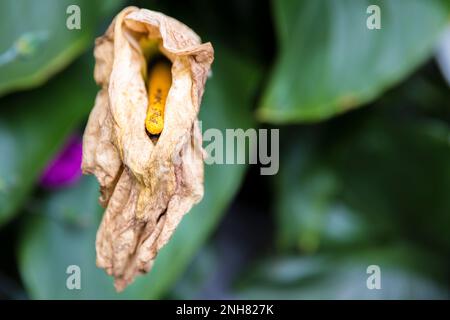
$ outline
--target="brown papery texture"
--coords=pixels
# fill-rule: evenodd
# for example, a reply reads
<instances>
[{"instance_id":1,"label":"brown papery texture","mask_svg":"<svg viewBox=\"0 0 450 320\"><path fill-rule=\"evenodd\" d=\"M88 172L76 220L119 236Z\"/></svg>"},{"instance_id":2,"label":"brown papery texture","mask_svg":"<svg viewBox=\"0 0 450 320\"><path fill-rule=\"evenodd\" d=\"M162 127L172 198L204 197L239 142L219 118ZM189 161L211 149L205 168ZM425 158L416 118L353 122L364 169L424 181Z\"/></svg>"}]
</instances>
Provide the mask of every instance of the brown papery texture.
<instances>
[{"instance_id":1,"label":"brown papery texture","mask_svg":"<svg viewBox=\"0 0 450 320\"><path fill-rule=\"evenodd\" d=\"M94 53L96 61L94 78L101 87L90 115L83 139L83 156L82 169L85 174L95 174L100 184L100 204L106 208L96 238L97 265L114 277L116 290L121 291L139 274L149 272L158 252L168 241L182 218L203 196L203 157L202 140L197 118L206 80L213 58L213 49L210 43L202 44L200 39L190 28L176 20L161 13L128 6L117 15L104 35L96 40ZM145 122L148 101L145 80L148 65L138 41L143 37L158 41L158 50L172 62L172 84L167 97L165 109L164 128L157 141L152 141L146 133Z\"/></svg>"}]
</instances>

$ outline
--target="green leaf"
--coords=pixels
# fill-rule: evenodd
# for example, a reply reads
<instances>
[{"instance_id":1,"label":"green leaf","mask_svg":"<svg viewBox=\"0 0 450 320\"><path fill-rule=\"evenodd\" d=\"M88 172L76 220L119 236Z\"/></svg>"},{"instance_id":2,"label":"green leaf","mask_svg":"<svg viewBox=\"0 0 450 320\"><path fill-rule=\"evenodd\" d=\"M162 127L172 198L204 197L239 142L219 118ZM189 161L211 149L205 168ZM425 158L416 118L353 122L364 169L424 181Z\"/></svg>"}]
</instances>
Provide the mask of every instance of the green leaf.
<instances>
[{"instance_id":1,"label":"green leaf","mask_svg":"<svg viewBox=\"0 0 450 320\"><path fill-rule=\"evenodd\" d=\"M65 67L88 47L92 44L98 23L103 16L111 14L122 2L122 0L114 0L107 3L97 0L44 0L38 1L16 0L0 1L0 95L16 90L38 86L43 83L58 71ZM71 17L74 11L65 12L70 5L78 5L80 9L80 29L69 30L66 25L66 21Z\"/></svg>"},{"instance_id":2,"label":"green leaf","mask_svg":"<svg viewBox=\"0 0 450 320\"><path fill-rule=\"evenodd\" d=\"M96 92L96 85L91 78L92 70L91 60L84 59L77 62L64 73L59 75L43 87L29 92L8 96L0 99L0 225L10 219L31 189L46 164L64 141L66 137L87 114L92 107Z\"/></svg>"},{"instance_id":3,"label":"green leaf","mask_svg":"<svg viewBox=\"0 0 450 320\"><path fill-rule=\"evenodd\" d=\"M356 252L350 255L343 256L329 255L320 255L301 257L276 257L262 263L250 271L247 276L240 280L236 290L236 298L241 299L448 299L449 291L445 287L446 268L438 263L438 257L406 246L397 245L389 248L373 249ZM366 269L373 264L380 267L381 290L368 289L367 280L372 273L368 274Z\"/></svg>"},{"instance_id":4,"label":"green leaf","mask_svg":"<svg viewBox=\"0 0 450 320\"><path fill-rule=\"evenodd\" d=\"M333 158L339 178L345 188L342 188L342 199L350 206L368 218L372 225L382 225L391 235L410 241L416 241L436 251L446 253L450 248L450 239L448 235L450 231L450 199L446 191L450 189L450 126L437 120L422 119L408 120L395 117L388 113L368 120L362 130L354 133L355 139L338 142Z\"/></svg>"},{"instance_id":5,"label":"green leaf","mask_svg":"<svg viewBox=\"0 0 450 320\"><path fill-rule=\"evenodd\" d=\"M356 212L338 198L341 187L340 182L332 167L321 159L322 154L311 138L310 134L296 134L294 139L284 137L290 141L296 141L294 146L283 148L281 154L283 154L279 173L276 177L275 207L277 223L277 243L279 248L284 250L297 249L303 252L312 253L324 247L337 246L359 245L373 233L374 228Z\"/></svg>"},{"instance_id":6,"label":"green leaf","mask_svg":"<svg viewBox=\"0 0 450 320\"><path fill-rule=\"evenodd\" d=\"M98 202L98 184L94 177L83 177L76 186L58 190L44 198L42 204L32 209L32 213L28 216L21 234L18 258L20 270L27 291L31 298L42 299L79 299L114 298L115 294L111 279L105 272L95 267L95 243L96 227L99 223L102 210ZM77 265L80 269L81 290L69 290L66 285L67 278L71 275L67 273L68 266Z\"/></svg>"},{"instance_id":7,"label":"green leaf","mask_svg":"<svg viewBox=\"0 0 450 320\"><path fill-rule=\"evenodd\" d=\"M286 142L281 150L282 157L279 174L276 178L275 208L277 215L278 235L277 239L281 248L286 250L299 249L304 252L316 252L322 248L358 246L369 243L374 244L382 240L400 240L419 243L443 254L450 248L449 228L450 224L450 200L446 191L450 189L450 146L448 140L450 128L440 121L411 114L406 117L403 110L390 105L378 105L369 112L347 116L321 126L299 129L285 134L281 140Z\"/></svg>"},{"instance_id":8,"label":"green leaf","mask_svg":"<svg viewBox=\"0 0 450 320\"><path fill-rule=\"evenodd\" d=\"M279 41L279 54L271 77L258 110L258 116L263 121L271 123L285 123L319 121L362 105L374 99L383 92L403 79L429 57L440 34L448 22L449 7L444 0L432 0L428 1L416 0L342 0L338 1L318 0L283 0L274 2L274 12ZM369 30L366 26L366 19L371 15L366 12L368 5L377 4L381 10L381 30Z\"/></svg>"},{"instance_id":9,"label":"green leaf","mask_svg":"<svg viewBox=\"0 0 450 320\"><path fill-rule=\"evenodd\" d=\"M174 284L187 266L200 246L204 243L216 226L239 187L246 169L245 165L205 165L205 194L202 202L193 208L183 219L172 238L159 254L149 275L138 277L134 283L121 294L113 293L112 281L105 282L106 275L97 276L94 257L95 245L94 234L99 225L94 213L99 193L90 181L83 181L79 186L56 193L48 198L39 218L40 222L30 220L23 234L20 250L20 259L22 275L32 297L41 299L50 298L119 298L152 299L162 297ZM251 115L252 99L260 77L259 69L250 63L237 58L235 54L223 48L216 46L216 61L214 65L212 78L208 80L203 100L200 118L203 122L203 131L209 128L225 129L238 127L246 128L254 125ZM79 264L87 278L82 283L81 293L65 289L66 270L67 264ZM61 216L66 210L76 217L88 217L87 226L83 230L76 229L71 233L66 230L64 224L48 217L56 215ZM39 276L42 272L49 277Z\"/></svg>"},{"instance_id":10,"label":"green leaf","mask_svg":"<svg viewBox=\"0 0 450 320\"><path fill-rule=\"evenodd\" d=\"M210 240L200 249L193 260L186 269L183 274L183 275L172 289L166 298L179 300L194 299L201 298L202 293L208 285L211 278L211 274L217 270L219 270L221 262L219 258L220 254L217 249L216 241L214 241L214 236L212 236Z\"/></svg>"}]
</instances>

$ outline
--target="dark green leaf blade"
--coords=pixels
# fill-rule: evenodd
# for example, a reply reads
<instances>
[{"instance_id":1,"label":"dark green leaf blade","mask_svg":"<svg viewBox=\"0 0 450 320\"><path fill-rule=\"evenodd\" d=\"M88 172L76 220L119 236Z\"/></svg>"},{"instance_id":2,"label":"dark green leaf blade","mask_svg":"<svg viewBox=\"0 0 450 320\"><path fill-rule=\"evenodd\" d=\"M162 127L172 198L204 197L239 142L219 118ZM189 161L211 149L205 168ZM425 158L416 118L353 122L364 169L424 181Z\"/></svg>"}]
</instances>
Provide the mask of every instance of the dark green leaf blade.
<instances>
[{"instance_id":1,"label":"dark green leaf blade","mask_svg":"<svg viewBox=\"0 0 450 320\"><path fill-rule=\"evenodd\" d=\"M373 248L341 256L326 254L301 257L276 257L261 263L239 282L236 289L236 298L241 299L383 299L448 299L449 291L445 287L446 269L442 267L442 263L435 255L406 246L397 245L387 248ZM367 282L372 273L367 273L367 268L374 265L379 267L381 289L368 289Z\"/></svg>"},{"instance_id":2,"label":"dark green leaf blade","mask_svg":"<svg viewBox=\"0 0 450 320\"><path fill-rule=\"evenodd\" d=\"M429 1L413 0L383 1L353 0L331 1L307 1L283 0L274 2L275 17L280 41L280 52L273 73L258 110L258 116L262 121L272 123L285 123L319 121L362 105L374 99L381 93L398 82L413 71L417 66L430 56L440 33L448 23L449 10L444 1L436 0ZM366 26L366 19L370 16L366 11L370 4L380 5L381 13L381 30L369 30Z\"/></svg>"},{"instance_id":3,"label":"dark green leaf blade","mask_svg":"<svg viewBox=\"0 0 450 320\"><path fill-rule=\"evenodd\" d=\"M416 242L443 253L450 248L449 228L450 224L450 200L446 193L450 186L450 148L448 142L450 128L443 122L411 115L405 118L401 109L390 105L377 105L375 109L355 115L348 115L321 126L293 131L281 138L285 141L297 141L296 146L286 142L281 151L284 156L281 161L279 175L275 177L276 187L275 206L278 224L278 241L281 248L287 250L297 249L304 252L316 252L322 248L356 246L372 244L384 239Z\"/></svg>"},{"instance_id":4,"label":"dark green leaf blade","mask_svg":"<svg viewBox=\"0 0 450 320\"><path fill-rule=\"evenodd\" d=\"M36 180L46 164L67 136L84 117L86 117L93 104L97 88L91 77L92 69L91 59L85 59L77 62L62 74L56 77L44 87L18 95L10 95L0 100L0 224L6 222L16 211Z\"/></svg>"},{"instance_id":5,"label":"dark green leaf blade","mask_svg":"<svg viewBox=\"0 0 450 320\"><path fill-rule=\"evenodd\" d=\"M39 1L17 0L0 1L0 96L8 92L37 86L43 83L58 71L65 67L91 44L97 31L98 22L103 17L112 13L121 4L122 0L110 1L106 4L97 0L45 0ZM66 9L72 5L77 5L80 9L80 29L68 29L66 23L75 12Z\"/></svg>"},{"instance_id":6,"label":"dark green leaf blade","mask_svg":"<svg viewBox=\"0 0 450 320\"><path fill-rule=\"evenodd\" d=\"M34 208L27 218L26 223L21 235L18 257L21 274L29 295L36 299L93 299L97 298L110 299L116 297L112 281L103 270L96 268L95 263L95 241L96 229L100 220L102 209L98 203L98 184L94 177L83 177L78 185L57 191L45 198L41 206ZM72 273L67 273L68 267L74 265L80 267L80 290L67 288L66 281Z\"/></svg>"}]
</instances>

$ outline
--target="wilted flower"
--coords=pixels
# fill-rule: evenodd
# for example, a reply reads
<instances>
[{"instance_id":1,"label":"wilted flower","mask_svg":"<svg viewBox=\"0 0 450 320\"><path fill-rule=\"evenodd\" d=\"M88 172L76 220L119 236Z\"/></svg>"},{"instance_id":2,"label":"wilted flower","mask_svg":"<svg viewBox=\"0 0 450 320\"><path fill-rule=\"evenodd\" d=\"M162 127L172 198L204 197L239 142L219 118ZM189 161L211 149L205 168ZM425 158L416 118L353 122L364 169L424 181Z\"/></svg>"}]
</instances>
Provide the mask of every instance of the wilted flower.
<instances>
[{"instance_id":1,"label":"wilted flower","mask_svg":"<svg viewBox=\"0 0 450 320\"><path fill-rule=\"evenodd\" d=\"M149 271L158 252L169 239L183 216L203 195L203 153L197 117L207 75L213 59L213 50L210 43L201 44L200 38L188 27L174 19L159 13L134 7L127 7L117 15L104 36L97 39L95 50L96 65L94 75L96 81L102 88L99 92L85 131L83 146L83 172L95 174L99 181L101 189L100 201L106 210L97 235L97 264L115 277L115 287L121 291L137 274Z\"/></svg>"}]
</instances>

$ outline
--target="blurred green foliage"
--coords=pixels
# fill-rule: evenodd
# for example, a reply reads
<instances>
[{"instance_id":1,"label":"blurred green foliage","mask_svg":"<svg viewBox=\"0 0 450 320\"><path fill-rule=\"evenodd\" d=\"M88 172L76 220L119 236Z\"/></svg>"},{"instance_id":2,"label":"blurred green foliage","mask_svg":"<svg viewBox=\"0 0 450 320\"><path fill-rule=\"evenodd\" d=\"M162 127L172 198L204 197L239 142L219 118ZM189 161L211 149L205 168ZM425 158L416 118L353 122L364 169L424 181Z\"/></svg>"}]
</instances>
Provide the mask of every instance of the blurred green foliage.
<instances>
[{"instance_id":1,"label":"blurred green foliage","mask_svg":"<svg viewBox=\"0 0 450 320\"><path fill-rule=\"evenodd\" d=\"M82 14L82 30L68 31L65 27L67 1L8 0L0 3L0 55L9 50L19 41L29 41L27 53L0 66L0 159L0 233L15 221L20 224L20 233L10 238L17 246L18 267L28 298L117 298L154 299L170 296L191 299L211 273L229 259L214 252L216 239L213 234L241 186L247 167L242 165L210 165L205 167L205 197L183 220L169 243L160 253L150 274L139 278L122 295L114 292L111 278L95 267L95 235L102 213L97 201L98 185L93 177L83 177L76 185L58 190L41 190L36 182L44 167L74 130L82 129L94 101L97 89L92 78L93 64L92 50L94 37L103 33L114 15L127 4L159 10L188 24L206 41L212 41L215 49L212 77L208 80L200 114L203 128L244 128L281 125L280 172L269 179L271 208L266 208L274 218L274 244L238 274L230 295L237 298L337 299L342 298L448 298L450 261L450 143L450 92L434 65L417 69L430 60L440 34L449 23L450 4L445 0L371 1L347 0L326 1L304 0L211 2L204 0L187 0L183 6L173 1L69 1L80 6ZM369 31L365 26L367 5L377 3L382 9L382 30ZM383 273L383 290L366 290L367 265L380 265ZM83 273L82 290L66 290L66 266L78 264ZM262 193L262 187L254 183L255 193Z\"/></svg>"},{"instance_id":2,"label":"blurred green foliage","mask_svg":"<svg viewBox=\"0 0 450 320\"><path fill-rule=\"evenodd\" d=\"M312 299L444 299L448 297L448 291L437 283L445 281L446 277L441 275L447 270L437 270L440 275L434 281L411 267L424 267L428 271L436 267L438 257L422 252L417 252L414 248L401 246L392 246L388 248L367 248L347 254L325 254L302 257L286 257L272 258L253 269L251 274L242 280L237 287L237 297L243 299ZM368 290L366 284L368 276L365 269L375 262L380 267L382 276L381 290ZM429 265L424 265L424 261L430 261Z\"/></svg>"},{"instance_id":3,"label":"blurred green foliage","mask_svg":"<svg viewBox=\"0 0 450 320\"><path fill-rule=\"evenodd\" d=\"M382 0L349 0L329 1L325 0L313 1L284 0L273 1L274 7L275 24L277 28L279 50L272 75L258 111L259 118L263 121L271 123L290 123L322 120L362 105L376 98L380 93L404 78L430 55L443 28L448 22L448 11L443 0L400 0L396 1ZM366 9L373 4L380 6L382 26L379 31L369 30L366 26Z\"/></svg>"},{"instance_id":4,"label":"blurred green foliage","mask_svg":"<svg viewBox=\"0 0 450 320\"><path fill-rule=\"evenodd\" d=\"M0 63L0 96L10 91L32 87L42 84L58 71L65 67L75 58L91 46L99 19L108 15L124 1L120 0L101 1L97 0L65 0L61 1L49 0L33 1L23 0L15 1L1 1L0 6L1 17L0 22L0 53L11 52L13 60L7 63ZM78 5L82 11L81 29L69 30L66 26L67 15L65 10L71 5Z\"/></svg>"},{"instance_id":5,"label":"blurred green foliage","mask_svg":"<svg viewBox=\"0 0 450 320\"><path fill-rule=\"evenodd\" d=\"M450 154L448 125L439 120L404 115L398 107L389 104L376 106L363 114L353 114L330 122L322 127L287 131L282 141L296 141L296 148L292 148L289 142L282 148L283 160L279 174L275 177L276 192L275 202L279 229L279 242L282 248L298 248L306 252L315 252L321 245L322 240L331 245L342 244L360 244L366 238L381 239L409 238L418 240L425 244L432 244L444 253L450 250L448 227L450 223L450 199L447 194L450 189ZM443 110L448 105L440 105ZM410 110L415 110L412 104Z\"/></svg>"},{"instance_id":6,"label":"blurred green foliage","mask_svg":"<svg viewBox=\"0 0 450 320\"><path fill-rule=\"evenodd\" d=\"M57 76L41 88L18 95L10 95L1 99L0 122L0 224L4 223L16 213L47 163L56 152L65 139L86 116L91 109L97 89L93 79L86 77L86 70L92 69L93 65L91 59L81 59L62 74Z\"/></svg>"}]
</instances>

